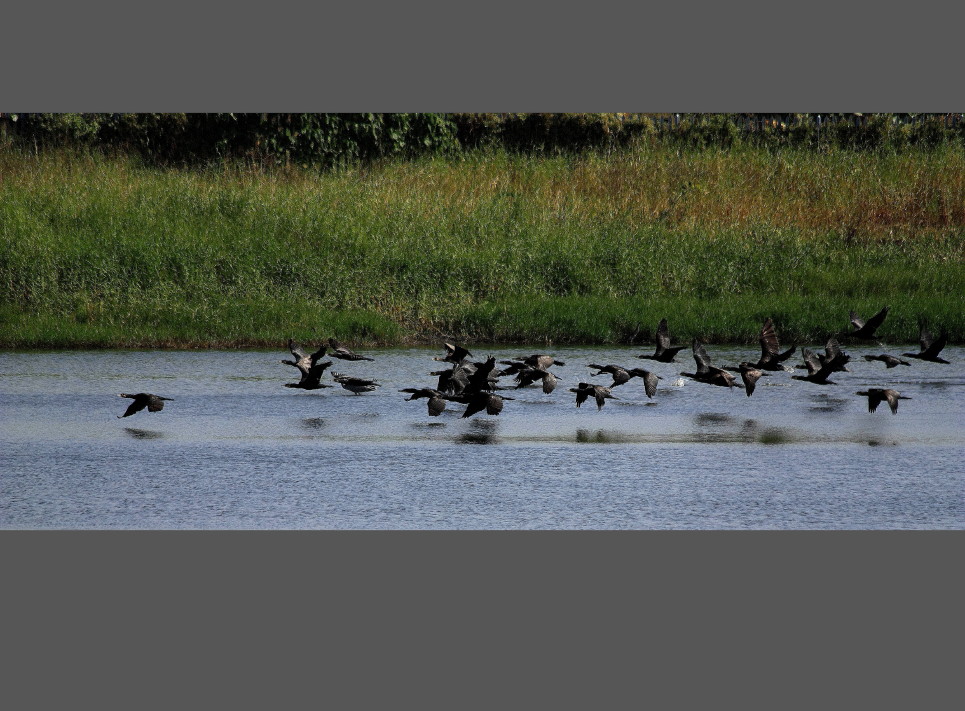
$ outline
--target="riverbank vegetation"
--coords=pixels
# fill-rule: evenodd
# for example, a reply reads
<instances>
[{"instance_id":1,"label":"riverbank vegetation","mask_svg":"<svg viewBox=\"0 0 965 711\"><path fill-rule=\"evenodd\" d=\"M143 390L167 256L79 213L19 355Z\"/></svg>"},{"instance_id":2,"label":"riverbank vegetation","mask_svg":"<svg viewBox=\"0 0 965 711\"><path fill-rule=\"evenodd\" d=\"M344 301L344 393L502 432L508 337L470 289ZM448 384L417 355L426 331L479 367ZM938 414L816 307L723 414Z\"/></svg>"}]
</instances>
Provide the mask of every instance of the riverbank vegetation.
<instances>
[{"instance_id":1,"label":"riverbank vegetation","mask_svg":"<svg viewBox=\"0 0 965 711\"><path fill-rule=\"evenodd\" d=\"M643 140L620 147L573 152L514 151L500 146L351 163L323 170L291 162L268 169L251 161L223 161L200 166L157 165L139 156L59 147L34 151L14 145L0 154L0 346L10 348L278 346L291 337L312 343L329 336L368 346L441 342L618 343L651 344L658 320L668 317L675 342L700 336L712 342L754 343L763 318L774 317L783 342L816 343L847 328L850 308L867 318L887 303L892 310L878 334L891 343L915 343L921 321L965 341L965 152L960 142L944 141L929 147L871 150L766 147L739 141L725 146Z\"/></svg>"}]
</instances>

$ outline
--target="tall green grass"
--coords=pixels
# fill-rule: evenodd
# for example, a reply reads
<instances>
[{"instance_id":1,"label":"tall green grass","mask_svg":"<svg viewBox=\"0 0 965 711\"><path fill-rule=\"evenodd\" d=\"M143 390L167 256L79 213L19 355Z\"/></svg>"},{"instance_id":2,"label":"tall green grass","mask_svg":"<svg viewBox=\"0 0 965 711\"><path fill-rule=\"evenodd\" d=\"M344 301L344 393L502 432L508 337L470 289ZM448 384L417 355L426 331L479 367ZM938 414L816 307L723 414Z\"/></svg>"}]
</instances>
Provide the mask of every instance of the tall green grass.
<instances>
[{"instance_id":1,"label":"tall green grass","mask_svg":"<svg viewBox=\"0 0 965 711\"><path fill-rule=\"evenodd\" d=\"M293 170L263 173L230 166L210 171L156 170L127 160L66 153L0 154L0 346L10 347L264 345L327 336L370 345L437 340L441 337L516 342L624 342L648 338L663 315L682 341L696 334L714 341L753 341L765 315L774 317L784 340L805 340L846 329L849 308L868 317L886 303L893 309L880 334L893 341L916 341L920 319L948 329L954 341L965 338L965 152L953 146L922 153L770 152L758 149L683 151L658 146L607 154L543 158L484 153L353 168L327 173Z\"/></svg>"}]
</instances>

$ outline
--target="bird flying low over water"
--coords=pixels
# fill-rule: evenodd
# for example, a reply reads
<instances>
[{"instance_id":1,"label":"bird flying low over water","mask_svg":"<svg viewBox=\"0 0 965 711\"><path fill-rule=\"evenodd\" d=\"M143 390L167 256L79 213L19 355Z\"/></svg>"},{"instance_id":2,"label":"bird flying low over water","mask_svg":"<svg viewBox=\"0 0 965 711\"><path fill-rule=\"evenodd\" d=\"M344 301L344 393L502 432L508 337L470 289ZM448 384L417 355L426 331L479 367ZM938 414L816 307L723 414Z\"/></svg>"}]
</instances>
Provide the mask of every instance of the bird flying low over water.
<instances>
[{"instance_id":1,"label":"bird flying low over water","mask_svg":"<svg viewBox=\"0 0 965 711\"><path fill-rule=\"evenodd\" d=\"M950 362L938 356L947 343L947 333L943 330L937 341L928 330L920 329L920 347L921 349L919 353L903 353L902 356L914 358L926 361L944 364L950 364Z\"/></svg>"},{"instance_id":2,"label":"bird flying low over water","mask_svg":"<svg viewBox=\"0 0 965 711\"><path fill-rule=\"evenodd\" d=\"M743 362L739 364L739 370L745 389L747 397L750 397L754 391L758 379L764 375L762 371L747 362Z\"/></svg>"},{"instance_id":3,"label":"bird flying low over water","mask_svg":"<svg viewBox=\"0 0 965 711\"><path fill-rule=\"evenodd\" d=\"M520 362L531 367L537 368L548 369L553 366L564 366L565 362L557 360L552 355L542 354L534 354L529 356L512 358L512 361Z\"/></svg>"},{"instance_id":4,"label":"bird flying low over water","mask_svg":"<svg viewBox=\"0 0 965 711\"><path fill-rule=\"evenodd\" d=\"M911 400L912 398L900 395L898 391L892 389L870 388L866 391L860 391L856 392L857 395L866 396L868 399L868 411L874 413L881 402L886 400L893 414L897 414L898 404L898 400L903 399Z\"/></svg>"},{"instance_id":5,"label":"bird flying low over water","mask_svg":"<svg viewBox=\"0 0 965 711\"><path fill-rule=\"evenodd\" d=\"M370 379L355 377L333 372L332 375L333 379L340 384L343 388L352 392L356 395L360 395L361 393L374 391L380 384L376 381Z\"/></svg>"},{"instance_id":6,"label":"bird flying low over water","mask_svg":"<svg viewBox=\"0 0 965 711\"><path fill-rule=\"evenodd\" d=\"M584 382L580 382L577 388L570 388L569 391L576 393L576 406L580 407L590 396L594 397L599 411L604 405L606 399L620 399L613 395L609 388Z\"/></svg>"},{"instance_id":7,"label":"bird flying low over water","mask_svg":"<svg viewBox=\"0 0 965 711\"><path fill-rule=\"evenodd\" d=\"M487 391L481 391L471 394L459 396L450 396L446 398L458 402L464 402L468 405L461 418L467 418L484 410L490 415L498 415L503 409L503 401L516 399L511 397L498 395Z\"/></svg>"},{"instance_id":8,"label":"bird flying low over water","mask_svg":"<svg viewBox=\"0 0 965 711\"><path fill-rule=\"evenodd\" d=\"M789 358L796 351L796 345L793 345L788 349L781 353L777 334L772 319L768 316L763 323L759 338L762 354L755 367L760 370L770 370L775 371L784 369L781 363Z\"/></svg>"},{"instance_id":9,"label":"bird flying low over water","mask_svg":"<svg viewBox=\"0 0 965 711\"><path fill-rule=\"evenodd\" d=\"M588 364L588 368L596 369L598 372L591 374L591 377L607 373L611 375L613 380L609 387L612 388L626 383L633 377L626 369L616 365L610 364L606 365Z\"/></svg>"},{"instance_id":10,"label":"bird flying low over water","mask_svg":"<svg viewBox=\"0 0 965 711\"><path fill-rule=\"evenodd\" d=\"M877 355L864 355L863 358L868 362L880 361L885 363L888 369L902 365L908 366L912 365L908 362L887 354L881 354Z\"/></svg>"},{"instance_id":11,"label":"bird flying low over water","mask_svg":"<svg viewBox=\"0 0 965 711\"><path fill-rule=\"evenodd\" d=\"M147 393L130 394L122 393L118 396L125 398L133 399L133 401L128 407L124 414L116 417L121 418L130 416L142 410L146 407L150 413L160 411L164 408L164 401L169 401L174 399Z\"/></svg>"},{"instance_id":12,"label":"bird flying low over water","mask_svg":"<svg viewBox=\"0 0 965 711\"><path fill-rule=\"evenodd\" d=\"M326 353L326 346L322 346L315 352L309 355L297 344L290 338L289 343L289 349L296 360L284 360L280 362L296 367L301 373L301 377L298 383L286 383L284 387L297 388L311 390L332 387L326 384L322 384L320 380L326 368L332 365L332 361L318 362Z\"/></svg>"},{"instance_id":13,"label":"bird flying low over water","mask_svg":"<svg viewBox=\"0 0 965 711\"><path fill-rule=\"evenodd\" d=\"M808 372L807 376L794 375L790 376L795 379L824 385L836 383L827 379L832 372L847 371L844 364L850 357L838 349L832 349L834 355L826 359L822 359L808 349L804 349L804 357Z\"/></svg>"},{"instance_id":14,"label":"bird flying low over water","mask_svg":"<svg viewBox=\"0 0 965 711\"><path fill-rule=\"evenodd\" d=\"M543 393L546 394L552 393L557 384L558 378L555 374L542 368L536 368L522 364L524 367L516 372L514 379L517 384L516 389L528 386L538 381L541 382Z\"/></svg>"},{"instance_id":15,"label":"bird flying low over water","mask_svg":"<svg viewBox=\"0 0 965 711\"><path fill-rule=\"evenodd\" d=\"M357 354L333 338L329 338L328 341L331 351L330 355L338 359L353 361L361 360L374 361L374 358Z\"/></svg>"},{"instance_id":16,"label":"bird flying low over water","mask_svg":"<svg viewBox=\"0 0 965 711\"><path fill-rule=\"evenodd\" d=\"M656 348L654 354L650 355L638 355L637 358L648 359L652 359L661 362L676 362L675 359L676 354L687 347L686 345L676 346L671 346L671 341L668 328L667 319L663 318L659 323L656 334Z\"/></svg>"},{"instance_id":17,"label":"bird flying low over water","mask_svg":"<svg viewBox=\"0 0 965 711\"><path fill-rule=\"evenodd\" d=\"M407 401L423 398L427 398L428 415L432 416L439 416L446 408L446 398L444 394L437 390L429 388L406 388L399 391L411 394Z\"/></svg>"},{"instance_id":18,"label":"bird flying low over water","mask_svg":"<svg viewBox=\"0 0 965 711\"><path fill-rule=\"evenodd\" d=\"M885 319L889 311L889 307L885 306L877 313L865 321L859 317L854 310L850 311L849 316L850 322L853 329L848 335L852 337L872 340L877 338L875 332Z\"/></svg>"},{"instance_id":19,"label":"bird flying low over water","mask_svg":"<svg viewBox=\"0 0 965 711\"><path fill-rule=\"evenodd\" d=\"M695 337L692 343L693 356L697 366L697 373L691 373L680 372L680 375L691 378L697 381L719 386L731 388L736 384L736 378L724 369L712 365L709 357L702 343Z\"/></svg>"},{"instance_id":20,"label":"bird flying low over water","mask_svg":"<svg viewBox=\"0 0 965 711\"><path fill-rule=\"evenodd\" d=\"M445 343L444 346L446 353L445 357L433 357L433 360L458 364L463 362L467 357L472 357L472 353L463 347L456 344Z\"/></svg>"},{"instance_id":21,"label":"bird flying low over water","mask_svg":"<svg viewBox=\"0 0 965 711\"><path fill-rule=\"evenodd\" d=\"M851 360L851 356L842 351L837 340L832 337L827 341L824 354L816 354L809 349L803 349L802 353L805 362L797 367L799 369L807 369L811 375L819 370L825 365L829 363L833 363L833 368L831 372L850 372L846 365Z\"/></svg>"}]
</instances>

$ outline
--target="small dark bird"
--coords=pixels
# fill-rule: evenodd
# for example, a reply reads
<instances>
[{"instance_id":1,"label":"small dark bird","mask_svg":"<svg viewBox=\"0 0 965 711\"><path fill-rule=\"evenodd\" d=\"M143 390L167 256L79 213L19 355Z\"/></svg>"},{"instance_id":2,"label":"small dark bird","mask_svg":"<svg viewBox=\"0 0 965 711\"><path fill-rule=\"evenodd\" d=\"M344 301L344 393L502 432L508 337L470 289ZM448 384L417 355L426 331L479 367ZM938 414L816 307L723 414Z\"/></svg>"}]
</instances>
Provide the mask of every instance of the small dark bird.
<instances>
[{"instance_id":1,"label":"small dark bird","mask_svg":"<svg viewBox=\"0 0 965 711\"><path fill-rule=\"evenodd\" d=\"M587 367L595 369L599 372L591 374L591 377L607 373L611 375L613 380L609 387L612 388L626 383L633 377L627 370L619 366L611 364L606 365L588 364Z\"/></svg>"},{"instance_id":2,"label":"small dark bird","mask_svg":"<svg viewBox=\"0 0 965 711\"><path fill-rule=\"evenodd\" d=\"M604 405L606 399L620 399L613 395L609 388L599 385L594 385L589 383L581 382L577 388L570 388L569 391L576 393L576 406L579 407L591 396L595 398L599 411Z\"/></svg>"},{"instance_id":3,"label":"small dark bird","mask_svg":"<svg viewBox=\"0 0 965 711\"><path fill-rule=\"evenodd\" d=\"M463 347L456 344L445 343L444 346L446 353L446 357L434 357L433 360L458 364L463 362L468 357L472 357L472 353Z\"/></svg>"},{"instance_id":4,"label":"small dark bird","mask_svg":"<svg viewBox=\"0 0 965 711\"><path fill-rule=\"evenodd\" d=\"M850 311L849 316L853 330L848 334L852 337L872 340L876 339L875 332L885 319L889 311L889 307L885 306L876 314L865 321L858 317L855 311Z\"/></svg>"},{"instance_id":5,"label":"small dark bird","mask_svg":"<svg viewBox=\"0 0 965 711\"><path fill-rule=\"evenodd\" d=\"M686 345L678 346L671 346L671 341L666 317L659 322L656 334L656 348L653 355L639 355L638 358L651 359L664 363L675 362L676 354L685 349Z\"/></svg>"},{"instance_id":6,"label":"small dark bird","mask_svg":"<svg viewBox=\"0 0 965 711\"><path fill-rule=\"evenodd\" d=\"M837 355L822 363L819 367L815 367L818 361L819 356L815 356L806 348L804 352L805 359L809 372L807 376L792 375L792 379L796 379L824 385L836 383L827 379L830 374L842 370L847 370L842 363L843 359L847 357L845 354L839 351Z\"/></svg>"},{"instance_id":7,"label":"small dark bird","mask_svg":"<svg viewBox=\"0 0 965 711\"><path fill-rule=\"evenodd\" d=\"M512 361L521 362L532 367L547 370L554 365L559 366L564 366L565 362L557 360L552 355L540 354L534 354L523 358L513 358Z\"/></svg>"},{"instance_id":8,"label":"small dark bird","mask_svg":"<svg viewBox=\"0 0 965 711\"><path fill-rule=\"evenodd\" d=\"M332 365L332 361L317 362L326 354L326 346L321 346L315 353L307 354L290 338L289 343L289 349L296 360L284 360L280 362L296 367L302 373L299 383L286 383L285 387L305 389L309 390L332 387L326 384L322 384L320 380L326 368Z\"/></svg>"},{"instance_id":9,"label":"small dark bird","mask_svg":"<svg viewBox=\"0 0 965 711\"><path fill-rule=\"evenodd\" d=\"M533 368L524 364L524 368L516 373L514 380L517 384L516 389L528 386L540 380L544 394L553 393L558 381L558 377L551 372L542 368Z\"/></svg>"},{"instance_id":10,"label":"small dark bird","mask_svg":"<svg viewBox=\"0 0 965 711\"><path fill-rule=\"evenodd\" d=\"M746 362L739 363L739 370L745 389L747 396L750 397L754 391L758 379L764 375L762 371Z\"/></svg>"},{"instance_id":11,"label":"small dark bird","mask_svg":"<svg viewBox=\"0 0 965 711\"><path fill-rule=\"evenodd\" d=\"M467 407L461 418L467 418L484 410L490 415L498 415L503 409L503 401L516 399L511 397L498 395L490 392L482 391L466 396L464 395L459 401L463 401L467 403Z\"/></svg>"},{"instance_id":12,"label":"small dark bird","mask_svg":"<svg viewBox=\"0 0 965 711\"><path fill-rule=\"evenodd\" d=\"M374 391L380 384L376 381L369 379L344 375L336 372L332 372L333 379L340 384L343 388L352 392L356 395L360 395L361 393Z\"/></svg>"},{"instance_id":13,"label":"small dark bird","mask_svg":"<svg viewBox=\"0 0 965 711\"><path fill-rule=\"evenodd\" d=\"M833 362L834 366L833 372L850 372L846 365L851 360L851 356L842 351L837 340L832 337L827 341L824 354L816 354L808 349L804 349L802 353L805 362L797 367L799 369L807 369L811 375L826 364Z\"/></svg>"},{"instance_id":14,"label":"small dark bird","mask_svg":"<svg viewBox=\"0 0 965 711\"><path fill-rule=\"evenodd\" d=\"M903 353L902 356L915 358L926 361L944 364L950 364L950 362L938 356L947 343L947 332L943 330L940 336L937 340L933 338L932 334L928 331L922 328L920 332L920 345L921 351L918 353Z\"/></svg>"},{"instance_id":15,"label":"small dark bird","mask_svg":"<svg viewBox=\"0 0 965 711\"><path fill-rule=\"evenodd\" d=\"M173 399L148 393L142 393L132 394L120 393L120 397L133 399L133 401L128 407L124 414L116 417L119 419L130 416L142 410L146 407L150 413L160 411L164 408L164 401L174 400Z\"/></svg>"},{"instance_id":16,"label":"small dark bird","mask_svg":"<svg viewBox=\"0 0 965 711\"><path fill-rule=\"evenodd\" d=\"M910 363L893 356L886 354L881 354L877 355L865 355L863 356L865 360L871 362L876 361L880 361L885 363L888 369L901 365L910 366Z\"/></svg>"},{"instance_id":17,"label":"small dark bird","mask_svg":"<svg viewBox=\"0 0 965 711\"><path fill-rule=\"evenodd\" d=\"M337 341L333 338L328 338L329 346L331 350L330 356L344 360L353 361L363 360L374 361L374 358L369 357L358 354L352 351Z\"/></svg>"},{"instance_id":18,"label":"small dark bird","mask_svg":"<svg viewBox=\"0 0 965 711\"><path fill-rule=\"evenodd\" d=\"M439 416L446 408L446 399L443 393L437 390L428 388L406 388L399 391L411 394L407 401L423 398L427 398L428 414L431 416Z\"/></svg>"},{"instance_id":19,"label":"small dark bird","mask_svg":"<svg viewBox=\"0 0 965 711\"><path fill-rule=\"evenodd\" d=\"M789 358L796 351L796 345L792 345L789 349L781 352L775 328L771 318L767 317L763 324L759 338L762 354L756 365L757 369L774 371L783 370L781 363Z\"/></svg>"},{"instance_id":20,"label":"small dark bird","mask_svg":"<svg viewBox=\"0 0 965 711\"><path fill-rule=\"evenodd\" d=\"M874 413L878 406L883 400L887 400L890 408L893 414L897 414L898 404L898 400L903 399L912 399L909 397L903 396L897 391L892 389L870 388L866 391L859 391L855 394L868 397L868 411Z\"/></svg>"},{"instance_id":21,"label":"small dark bird","mask_svg":"<svg viewBox=\"0 0 965 711\"><path fill-rule=\"evenodd\" d=\"M697 381L719 386L731 388L736 384L736 378L724 369L713 366L709 357L702 343L695 337L692 343L693 356L697 366L697 373L691 373L680 372L680 375L691 378Z\"/></svg>"}]
</instances>

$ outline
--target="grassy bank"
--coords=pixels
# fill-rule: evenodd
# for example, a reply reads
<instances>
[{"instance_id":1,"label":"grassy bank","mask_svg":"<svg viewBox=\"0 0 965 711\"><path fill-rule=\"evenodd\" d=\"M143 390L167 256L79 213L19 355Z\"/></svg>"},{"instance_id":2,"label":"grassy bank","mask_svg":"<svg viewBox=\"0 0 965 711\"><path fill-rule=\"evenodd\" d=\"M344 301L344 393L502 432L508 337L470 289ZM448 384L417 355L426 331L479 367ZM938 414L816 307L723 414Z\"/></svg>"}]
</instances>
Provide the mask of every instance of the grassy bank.
<instances>
[{"instance_id":1,"label":"grassy bank","mask_svg":"<svg viewBox=\"0 0 965 711\"><path fill-rule=\"evenodd\" d=\"M659 147L604 155L545 158L490 154L458 159L428 159L326 173L303 171L264 173L235 168L203 172L145 169L130 161L66 154L0 156L0 347L187 347L277 345L292 337L308 340L330 335L358 344L438 342L442 335L467 341L538 342L638 342L649 339L660 317L668 316L675 339L700 335L713 341L752 342L765 315L775 318L783 340L812 341L846 328L849 308L868 317L886 303L893 308L879 334L893 342L916 341L920 318L948 329L954 342L965 341L965 154L960 147L900 154L741 150L680 151Z\"/></svg>"}]
</instances>

